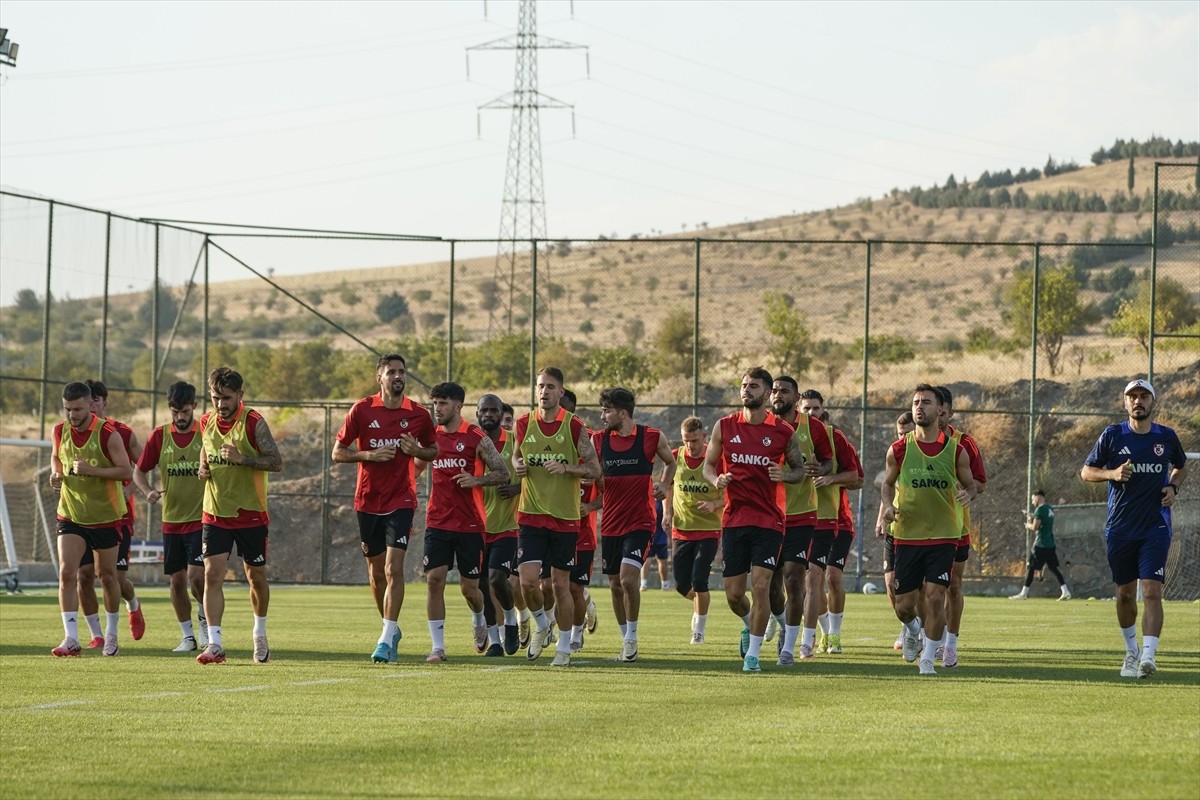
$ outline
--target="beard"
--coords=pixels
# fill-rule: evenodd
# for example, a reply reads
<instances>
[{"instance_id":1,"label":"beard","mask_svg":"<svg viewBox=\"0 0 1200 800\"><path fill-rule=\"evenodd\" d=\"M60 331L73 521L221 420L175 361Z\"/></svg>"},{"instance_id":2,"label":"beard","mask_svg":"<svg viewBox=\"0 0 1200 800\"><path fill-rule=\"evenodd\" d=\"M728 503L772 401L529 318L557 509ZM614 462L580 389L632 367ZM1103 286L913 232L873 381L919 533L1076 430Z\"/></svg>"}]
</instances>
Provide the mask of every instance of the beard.
<instances>
[{"instance_id":1,"label":"beard","mask_svg":"<svg viewBox=\"0 0 1200 800\"><path fill-rule=\"evenodd\" d=\"M782 403L772 403L772 409L776 415L785 418L791 415L795 408L795 404L787 404L780 402Z\"/></svg>"},{"instance_id":2,"label":"beard","mask_svg":"<svg viewBox=\"0 0 1200 800\"><path fill-rule=\"evenodd\" d=\"M498 418L492 419L490 418L486 420L479 420L478 424L481 429L490 434L500 427L500 421Z\"/></svg>"},{"instance_id":3,"label":"beard","mask_svg":"<svg viewBox=\"0 0 1200 800\"><path fill-rule=\"evenodd\" d=\"M756 410L762 407L765 402L765 397L752 398L754 397L743 400L743 407L750 410Z\"/></svg>"}]
</instances>

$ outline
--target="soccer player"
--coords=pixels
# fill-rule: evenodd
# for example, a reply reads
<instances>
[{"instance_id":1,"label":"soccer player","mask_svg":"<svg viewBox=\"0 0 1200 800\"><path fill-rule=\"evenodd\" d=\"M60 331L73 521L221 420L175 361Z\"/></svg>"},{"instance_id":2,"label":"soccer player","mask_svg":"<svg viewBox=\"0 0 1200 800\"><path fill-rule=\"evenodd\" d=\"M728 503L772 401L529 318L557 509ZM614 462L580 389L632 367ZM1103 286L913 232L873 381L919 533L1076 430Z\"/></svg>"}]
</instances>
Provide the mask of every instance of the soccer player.
<instances>
[{"instance_id":1,"label":"soccer player","mask_svg":"<svg viewBox=\"0 0 1200 800\"><path fill-rule=\"evenodd\" d=\"M528 646L530 635L530 624L531 616L521 588L519 571L515 567L516 561L509 577L509 584L513 595L514 605L518 613L519 648L524 648ZM502 411L500 426L511 435L515 424L515 411L509 403L502 403Z\"/></svg>"},{"instance_id":2,"label":"soccer player","mask_svg":"<svg viewBox=\"0 0 1200 800\"><path fill-rule=\"evenodd\" d=\"M205 563L204 606L209 628L209 643L196 658L201 665L225 663L221 626L225 607L223 584L234 544L244 564L254 619L252 635L254 664L266 664L270 659L267 631L269 592L267 565L268 526L267 473L282 471L282 459L265 418L243 404L243 377L228 367L218 367L209 374L208 387L214 410L203 415L200 421L202 447L198 477L205 482L202 509L202 544Z\"/></svg>"},{"instance_id":3,"label":"soccer player","mask_svg":"<svg viewBox=\"0 0 1200 800\"><path fill-rule=\"evenodd\" d=\"M722 550L724 587L728 606L744 622L741 645L744 672L761 672L759 658L770 609L769 593L772 576L779 563L785 528L785 500L783 483L799 483L805 476L805 459L792 427L778 418L766 406L773 379L763 367L754 367L742 375L740 394L742 409L715 422L703 467L704 479L725 493L726 503L722 519ZM749 572L753 604L744 596Z\"/></svg>"},{"instance_id":4,"label":"soccer player","mask_svg":"<svg viewBox=\"0 0 1200 800\"><path fill-rule=\"evenodd\" d=\"M589 589L597 545L597 513L603 505L602 495L603 479L597 482L589 480L580 480L580 526L576 547L576 563L571 572L570 589L575 607L570 642L571 653L582 651L584 630L589 634L594 633L598 623L597 608L589 593ZM572 390L564 389L560 405L571 413L575 413L578 399ZM595 432L587 428L587 435L592 436Z\"/></svg>"},{"instance_id":5,"label":"soccer player","mask_svg":"<svg viewBox=\"0 0 1200 800\"><path fill-rule=\"evenodd\" d=\"M805 608L805 584L817 518L818 496L813 480L817 477L827 475L833 466L833 447L827 429L815 416L802 414L796 407L799 396L798 385L794 378L784 375L773 380L770 398L775 415L795 430L795 438L805 459L804 478L800 483L785 485L786 506L785 531L780 564L771 579L771 615L764 640L769 642L779 631L783 631L777 643L778 665L793 665ZM801 649L801 658L812 658L812 639Z\"/></svg>"},{"instance_id":6,"label":"soccer player","mask_svg":"<svg viewBox=\"0 0 1200 800\"><path fill-rule=\"evenodd\" d=\"M1151 421L1157 398L1153 387L1147 380L1131 380L1122 394L1127 421L1106 427L1081 468L1082 480L1094 482L1109 481L1108 514L1105 529L1107 555L1116 589L1116 614L1127 649L1120 675L1124 677L1150 677L1157 672L1155 657L1163 624L1162 590L1171 536L1171 508L1187 475L1186 457L1175 430ZM1136 635L1137 607L1136 590L1140 578L1143 599L1142 646L1139 650Z\"/></svg>"},{"instance_id":7,"label":"soccer player","mask_svg":"<svg viewBox=\"0 0 1200 800\"><path fill-rule=\"evenodd\" d=\"M495 394L485 394L477 401L476 416L478 425L487 435L500 455L509 474L508 482L495 486L483 486L483 497L485 513L484 558L488 574L488 590L485 594L485 617L490 607L492 619L488 619L489 646L485 653L489 658L515 654L519 646L518 618L510 578L516 574L517 526L516 513L520 492L520 483L511 464L515 439L502 425L504 403ZM500 627L496 622L496 609L501 610L504 621L502 643Z\"/></svg>"},{"instance_id":8,"label":"soccer player","mask_svg":"<svg viewBox=\"0 0 1200 800\"><path fill-rule=\"evenodd\" d=\"M196 404L196 388L183 380L170 385L167 394L167 403L172 422L155 428L149 436L133 474L133 482L151 505L162 502L162 527L164 546L164 573L168 576L170 598L183 636L173 652L192 652L207 645L207 621L204 615L204 564L202 550L202 508L204 484L197 479L202 443L194 415ZM189 588L199 607L198 628L193 629ZM159 468L161 488L152 487L150 472Z\"/></svg>"},{"instance_id":9,"label":"soccer player","mask_svg":"<svg viewBox=\"0 0 1200 800\"><path fill-rule=\"evenodd\" d=\"M366 561L371 591L381 618L382 630L371 659L378 663L395 662L402 633L398 621L404 597L404 575L405 559L417 501L412 461L415 456L429 461L436 457L433 424L428 410L405 396L407 372L404 357L391 352L378 358L375 376L381 392L354 403L338 433L331 455L333 462L358 464L354 505L357 515L362 551Z\"/></svg>"},{"instance_id":10,"label":"soccer player","mask_svg":"<svg viewBox=\"0 0 1200 800\"><path fill-rule=\"evenodd\" d=\"M887 454L887 470L881 490L881 521L892 524L895 549L896 615L905 626L903 649L904 660L910 663L918 659L920 629L917 620L917 594L922 591L928 603L923 650L920 654L919 674L934 675L934 657L945 628L945 589L949 584L962 527L962 508L974 500L975 488L968 456L961 442L948 438L939 426L941 400L932 385L921 383L914 389L912 412L916 429L892 445Z\"/></svg>"},{"instance_id":11,"label":"soccer player","mask_svg":"<svg viewBox=\"0 0 1200 800\"><path fill-rule=\"evenodd\" d=\"M1060 570L1053 530L1054 526L1054 511L1045 499L1045 492L1040 488L1033 493L1031 500L1035 510L1025 524L1026 529L1034 533L1036 537L1030 554L1025 584L1019 593L1009 598L1015 600L1026 600L1036 572L1046 567L1052 571L1061 585L1059 601L1071 600L1070 591Z\"/></svg>"},{"instance_id":12,"label":"soccer player","mask_svg":"<svg viewBox=\"0 0 1200 800\"><path fill-rule=\"evenodd\" d=\"M574 614L569 582L575 559L580 513L580 479L598 480L601 476L600 466L588 432L582 422L560 405L564 390L564 375L558 367L547 366L538 371L535 389L538 405L536 410L519 418L515 423L516 445L513 462L517 475L522 478L522 491L518 512L519 533L518 556L522 588L536 627L530 638L527 657L535 661L550 641L550 625L544 610L540 576L542 562L549 560L559 634L553 666L567 666L570 662L570 635Z\"/></svg>"},{"instance_id":13,"label":"soccer player","mask_svg":"<svg viewBox=\"0 0 1200 800\"><path fill-rule=\"evenodd\" d=\"M435 439L436 455L430 462L431 487L426 519L423 565L427 582L427 617L432 643L428 663L446 662L444 634L446 612L444 594L448 570L457 563L461 591L471 612L476 652L484 653L488 639L483 596L478 582L484 570L484 534L486 523L482 487L508 484L510 476L491 438L481 429L462 418L461 413L466 391L458 383L444 382L429 390L437 426Z\"/></svg>"},{"instance_id":14,"label":"soccer player","mask_svg":"<svg viewBox=\"0 0 1200 800\"><path fill-rule=\"evenodd\" d=\"M894 571L895 564L894 543L891 523L884 523L882 516L883 509L881 505L875 528L877 537L882 539L884 544L883 577L886 591L890 605L895 609L895 594ZM911 409L900 414L895 423L895 439L902 439L911 431L915 429ZM898 651L902 649L905 630L903 625L893 645L893 649ZM875 479L876 488L880 491L887 472L885 467Z\"/></svg>"},{"instance_id":15,"label":"soccer player","mask_svg":"<svg viewBox=\"0 0 1200 800\"><path fill-rule=\"evenodd\" d=\"M943 642L939 644L936 655L944 667L952 668L958 665L957 649L965 601L963 591L963 579L970 552L971 513L969 508L964 508L962 534L960 538L951 577L951 581L946 594L946 626ZM977 494L982 494L986 489L987 477L981 453L973 437L963 431L955 429L951 422L954 413L952 391L946 386L935 386L942 402L942 427L946 434L962 444L968 455Z\"/></svg>"},{"instance_id":16,"label":"soccer player","mask_svg":"<svg viewBox=\"0 0 1200 800\"><path fill-rule=\"evenodd\" d=\"M121 540L119 546L116 568L122 596L127 608L131 633L134 640L141 640L145 630L144 616L133 585L128 576L129 558L135 521L135 505L132 499L134 489L127 480L123 485L126 502L126 515L117 526ZM103 647L103 640L100 635L99 606L95 591L95 574L92 551L88 550L83 555L78 575L79 603L91 633L91 639L87 647L93 649ZM112 423L121 437L131 466L136 464L142 453L142 446L130 426L107 415L108 390L102 381L91 379L84 381L92 393L91 411L100 418Z\"/></svg>"},{"instance_id":17,"label":"soccer player","mask_svg":"<svg viewBox=\"0 0 1200 800\"><path fill-rule=\"evenodd\" d=\"M131 467L122 438L111 422L101 419L91 411L92 393L84 382L72 382L65 385L62 394L64 416L67 424L59 423L53 428L50 486L58 494L57 523L59 562L59 602L65 636L61 644L50 651L55 657L77 657L82 653L78 639L79 565L85 551L91 551L103 592L106 623L102 654L115 657L119 652L118 627L120 591L116 568L120 536L117 526L126 514L126 499L120 483L131 478Z\"/></svg>"},{"instance_id":18,"label":"soccer player","mask_svg":"<svg viewBox=\"0 0 1200 800\"><path fill-rule=\"evenodd\" d=\"M865 475L857 451L840 429L830 423L828 412L822 411L821 422L831 425L834 436L836 474L815 478L814 483L820 491L829 486L838 486L839 497L837 527L825 570L825 585L819 595L821 606L817 624L822 628L822 651L832 654L841 654L841 633L845 604L845 592L843 577L846 561L855 536L855 525L848 492L861 489ZM854 480L847 482L849 473L854 474Z\"/></svg>"},{"instance_id":19,"label":"soccer player","mask_svg":"<svg viewBox=\"0 0 1200 800\"><path fill-rule=\"evenodd\" d=\"M654 504L655 510L655 527L650 544L647 549L646 557L642 564L640 588L643 592L649 588L649 575L653 572L657 572L660 582L660 588L664 591L670 591L669 566L671 548L669 535L662 521L664 511L663 500L656 500ZM651 565L651 560L655 562Z\"/></svg>"},{"instance_id":20,"label":"soccer player","mask_svg":"<svg viewBox=\"0 0 1200 800\"><path fill-rule=\"evenodd\" d=\"M676 592L693 602L693 614L691 628L691 644L696 645L704 644L710 601L709 580L721 533L721 519L724 506L724 493L703 477L703 465L707 449L703 421L692 415L681 422L682 446L675 451L676 469L664 503L663 527L672 531L674 579Z\"/></svg>"},{"instance_id":21,"label":"soccer player","mask_svg":"<svg viewBox=\"0 0 1200 800\"><path fill-rule=\"evenodd\" d=\"M602 507L600 521L602 572L608 576L614 613L624 642L618 661L631 662L638 658L638 630L641 597L640 588L641 571L656 527L655 499L664 498L675 472L675 459L668 443L658 429L634 423L635 395L625 387L612 387L601 392L599 402L604 429L593 434L593 443L600 460L603 476ZM657 485L653 479L655 456L665 464Z\"/></svg>"}]
</instances>

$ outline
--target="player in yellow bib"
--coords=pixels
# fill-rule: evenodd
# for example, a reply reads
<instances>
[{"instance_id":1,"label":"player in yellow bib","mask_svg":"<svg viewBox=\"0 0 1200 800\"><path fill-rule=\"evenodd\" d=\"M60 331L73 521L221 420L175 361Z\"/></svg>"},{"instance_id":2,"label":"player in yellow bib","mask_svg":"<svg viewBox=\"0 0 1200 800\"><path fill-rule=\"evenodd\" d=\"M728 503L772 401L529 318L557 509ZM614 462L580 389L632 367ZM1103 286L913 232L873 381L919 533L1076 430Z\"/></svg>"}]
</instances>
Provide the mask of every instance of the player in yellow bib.
<instances>
[{"instance_id":1,"label":"player in yellow bib","mask_svg":"<svg viewBox=\"0 0 1200 800\"><path fill-rule=\"evenodd\" d=\"M78 636L78 574L80 561L86 551L91 550L102 587L107 622L102 654L116 657L119 649L117 630L119 613L120 591L116 570L119 536L117 526L126 513L126 500L120 483L131 478L131 467L121 438L114 426L91 412L92 390L83 382L70 382L63 388L62 399L66 424L60 423L54 427L50 486L59 496L57 515L59 562L59 601L65 635L64 641L50 652L57 657L78 657L81 652Z\"/></svg>"}]
</instances>

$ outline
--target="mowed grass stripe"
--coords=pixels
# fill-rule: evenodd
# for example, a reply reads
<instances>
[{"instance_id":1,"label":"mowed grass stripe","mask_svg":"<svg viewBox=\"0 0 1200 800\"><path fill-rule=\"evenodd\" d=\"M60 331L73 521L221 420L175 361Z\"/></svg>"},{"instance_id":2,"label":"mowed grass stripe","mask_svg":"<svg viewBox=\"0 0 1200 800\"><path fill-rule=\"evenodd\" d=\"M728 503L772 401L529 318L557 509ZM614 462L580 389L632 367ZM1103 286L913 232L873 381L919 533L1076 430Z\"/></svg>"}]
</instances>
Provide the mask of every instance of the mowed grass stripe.
<instances>
[{"instance_id":1,"label":"mowed grass stripe","mask_svg":"<svg viewBox=\"0 0 1200 800\"><path fill-rule=\"evenodd\" d=\"M251 663L250 610L244 587L228 586L224 636L231 660L222 666L200 667L191 655L170 653L180 636L164 589L143 589L149 630L139 643L123 632L120 657L107 659L90 650L80 659L52 659L48 650L62 638L56 598L48 589L0 599L1 763L4 797L383 797L775 797L807 791L825 797L1169 797L1195 798L1200 779L1200 605L1168 603L1158 676L1141 682L1118 677L1122 649L1111 602L968 598L960 649L961 667L924 680L890 648L898 626L883 596L849 597L841 656L822 655L787 669L774 667L774 643L765 644L762 675L742 675L736 648L740 623L715 595L705 646L688 645L690 605L676 595L653 590L644 594L637 663L615 663L620 643L604 589L595 591L601 626L569 669L551 669L549 651L535 664L522 655L488 660L474 654L466 605L448 590L447 663L428 666L423 584L408 586L399 665L369 662L379 623L366 587L274 587L269 627L273 663Z\"/></svg>"}]
</instances>

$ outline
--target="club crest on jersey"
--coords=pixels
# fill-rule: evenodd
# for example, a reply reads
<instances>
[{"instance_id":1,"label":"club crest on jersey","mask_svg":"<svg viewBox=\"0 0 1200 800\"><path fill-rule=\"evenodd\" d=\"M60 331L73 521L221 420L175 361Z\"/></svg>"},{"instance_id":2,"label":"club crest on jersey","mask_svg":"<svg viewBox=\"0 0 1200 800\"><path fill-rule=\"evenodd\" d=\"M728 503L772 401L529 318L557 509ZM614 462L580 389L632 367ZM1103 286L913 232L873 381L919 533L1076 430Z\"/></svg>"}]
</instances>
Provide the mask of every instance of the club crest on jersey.
<instances>
[{"instance_id":1,"label":"club crest on jersey","mask_svg":"<svg viewBox=\"0 0 1200 800\"><path fill-rule=\"evenodd\" d=\"M461 441L456 444L455 450L459 452L463 452L465 449L465 444Z\"/></svg>"},{"instance_id":2,"label":"club crest on jersey","mask_svg":"<svg viewBox=\"0 0 1200 800\"><path fill-rule=\"evenodd\" d=\"M565 437L564 434L560 433L555 437L555 441L561 444L565 441Z\"/></svg>"},{"instance_id":3,"label":"club crest on jersey","mask_svg":"<svg viewBox=\"0 0 1200 800\"><path fill-rule=\"evenodd\" d=\"M1165 445L1160 443L1153 445L1153 450L1156 456L1160 456L1164 455L1165 451Z\"/></svg>"},{"instance_id":4,"label":"club crest on jersey","mask_svg":"<svg viewBox=\"0 0 1200 800\"><path fill-rule=\"evenodd\" d=\"M763 437L762 442L763 446L768 447L771 445L772 441L771 437Z\"/></svg>"},{"instance_id":5,"label":"club crest on jersey","mask_svg":"<svg viewBox=\"0 0 1200 800\"><path fill-rule=\"evenodd\" d=\"M400 423L401 427L405 428L409 427L409 423L407 419L402 419Z\"/></svg>"}]
</instances>

